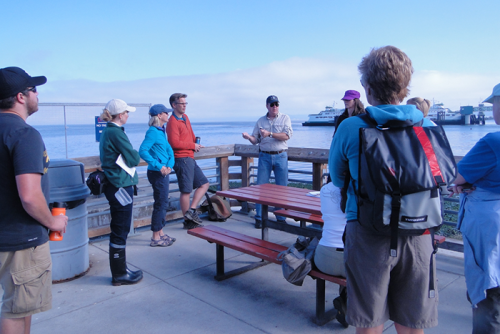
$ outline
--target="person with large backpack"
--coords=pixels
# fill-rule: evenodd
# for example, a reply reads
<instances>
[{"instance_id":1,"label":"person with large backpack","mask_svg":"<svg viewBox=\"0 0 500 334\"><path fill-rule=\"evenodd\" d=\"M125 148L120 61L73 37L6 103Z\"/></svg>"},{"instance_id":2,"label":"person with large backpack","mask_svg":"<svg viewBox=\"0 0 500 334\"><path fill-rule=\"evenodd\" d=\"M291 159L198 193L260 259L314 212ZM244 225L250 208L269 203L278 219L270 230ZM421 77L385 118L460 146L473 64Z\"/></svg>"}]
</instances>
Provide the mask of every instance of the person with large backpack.
<instances>
[{"instance_id":1,"label":"person with large backpack","mask_svg":"<svg viewBox=\"0 0 500 334\"><path fill-rule=\"evenodd\" d=\"M344 186L345 171L349 170L351 176L346 207L346 239L344 253L347 282L347 299L346 321L357 328L357 333L382 333L384 324L389 319L394 321L397 333L424 333L422 329L437 326L437 309L438 299L433 271L434 252L433 231L441 225L440 189L455 177L455 166L452 153L445 136L440 127L435 127L437 131L429 131L429 123L423 120L423 114L413 105L399 105L409 93L408 88L413 70L411 61L405 53L392 45L370 50L358 67L367 100L371 107L366 107L367 115L348 118L341 123L330 148L329 169L332 181L338 187Z\"/></svg>"}]
</instances>

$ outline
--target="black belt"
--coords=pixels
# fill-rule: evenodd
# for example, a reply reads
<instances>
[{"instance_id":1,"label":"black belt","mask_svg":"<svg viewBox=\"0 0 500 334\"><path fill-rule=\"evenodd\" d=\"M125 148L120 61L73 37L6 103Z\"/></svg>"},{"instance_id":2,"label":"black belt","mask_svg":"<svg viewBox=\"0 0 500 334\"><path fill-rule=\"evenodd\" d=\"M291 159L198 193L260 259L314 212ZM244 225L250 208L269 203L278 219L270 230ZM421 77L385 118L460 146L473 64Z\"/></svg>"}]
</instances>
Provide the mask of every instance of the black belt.
<instances>
[{"instance_id":1,"label":"black belt","mask_svg":"<svg viewBox=\"0 0 500 334\"><path fill-rule=\"evenodd\" d=\"M341 252L345 251L344 250L344 248L336 248L336 251Z\"/></svg>"},{"instance_id":2,"label":"black belt","mask_svg":"<svg viewBox=\"0 0 500 334\"><path fill-rule=\"evenodd\" d=\"M286 151L286 149L278 151L264 151L260 150L260 152L273 155L279 154Z\"/></svg>"}]
</instances>

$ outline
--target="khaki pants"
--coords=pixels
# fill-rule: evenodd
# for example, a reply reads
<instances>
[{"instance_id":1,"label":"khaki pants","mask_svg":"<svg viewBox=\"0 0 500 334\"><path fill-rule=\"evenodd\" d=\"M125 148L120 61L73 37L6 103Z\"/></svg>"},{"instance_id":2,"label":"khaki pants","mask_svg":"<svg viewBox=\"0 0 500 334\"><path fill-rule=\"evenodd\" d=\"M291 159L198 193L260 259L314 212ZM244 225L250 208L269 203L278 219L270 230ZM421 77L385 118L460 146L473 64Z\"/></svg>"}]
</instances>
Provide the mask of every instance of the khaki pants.
<instances>
[{"instance_id":1,"label":"khaki pants","mask_svg":"<svg viewBox=\"0 0 500 334\"><path fill-rule=\"evenodd\" d=\"M21 318L51 309L52 296L51 292L52 278L51 272L52 268L50 253L49 242L44 244L39 246L17 251L7 252L0 252L0 283L4 291L2 302L1 315L2 318Z\"/></svg>"}]
</instances>

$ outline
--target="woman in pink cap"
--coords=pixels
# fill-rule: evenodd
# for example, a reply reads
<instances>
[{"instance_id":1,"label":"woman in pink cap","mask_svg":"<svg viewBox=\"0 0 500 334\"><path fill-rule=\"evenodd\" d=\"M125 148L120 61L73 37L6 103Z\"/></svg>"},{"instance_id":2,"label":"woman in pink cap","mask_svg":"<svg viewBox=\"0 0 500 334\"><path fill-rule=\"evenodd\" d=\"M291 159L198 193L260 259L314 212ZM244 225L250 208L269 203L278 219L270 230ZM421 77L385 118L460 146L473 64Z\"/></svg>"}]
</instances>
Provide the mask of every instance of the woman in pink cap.
<instances>
[{"instance_id":1,"label":"woman in pink cap","mask_svg":"<svg viewBox=\"0 0 500 334\"><path fill-rule=\"evenodd\" d=\"M360 100L360 92L353 90L347 90L342 100L344 101L345 107L345 111L337 118L335 126L335 130L334 135L338 128L338 127L342 121L352 116L356 116L365 113L364 105Z\"/></svg>"}]
</instances>

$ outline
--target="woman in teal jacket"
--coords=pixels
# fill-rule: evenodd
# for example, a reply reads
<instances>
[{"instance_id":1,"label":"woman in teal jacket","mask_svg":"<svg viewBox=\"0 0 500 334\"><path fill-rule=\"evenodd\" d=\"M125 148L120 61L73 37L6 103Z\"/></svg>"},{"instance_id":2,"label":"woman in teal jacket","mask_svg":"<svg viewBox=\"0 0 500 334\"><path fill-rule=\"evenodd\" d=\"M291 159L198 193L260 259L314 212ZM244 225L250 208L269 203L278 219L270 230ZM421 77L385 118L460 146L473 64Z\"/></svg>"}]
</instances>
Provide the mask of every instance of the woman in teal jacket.
<instances>
[{"instance_id":1,"label":"woman in teal jacket","mask_svg":"<svg viewBox=\"0 0 500 334\"><path fill-rule=\"evenodd\" d=\"M165 129L165 125L168 121L168 114L169 110L162 104L152 105L149 111L150 116L149 125L150 127L146 133L145 138L140 147L139 152L142 159L148 163L147 177L153 188L153 195L155 201L151 221L151 229L153 233L150 245L152 247L158 246L165 247L172 245L176 239L164 234L163 229L166 223L165 218L168 206L169 186L169 176L174 165L174 154L172 149L167 140Z\"/></svg>"},{"instance_id":2,"label":"woman in teal jacket","mask_svg":"<svg viewBox=\"0 0 500 334\"><path fill-rule=\"evenodd\" d=\"M110 229L111 227L109 255L112 278L112 284L116 286L134 284L142 280L143 274L141 270L132 271L127 268L125 251L127 236L129 232L132 218L134 187L138 182L138 176L136 171L131 175L116 163L120 155L126 167L136 167L140 161L139 153L134 150L122 126L127 122L130 112L134 112L136 108L127 105L123 100L115 99L108 102L100 118L108 122L106 127L100 139L100 154L101 166L107 178L108 182L104 190L105 196L109 202L111 218Z\"/></svg>"}]
</instances>

